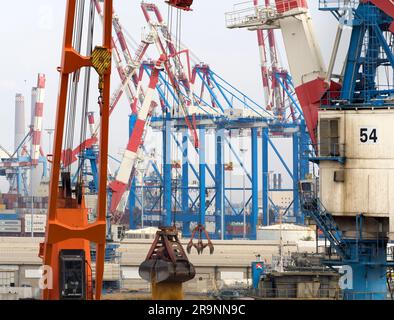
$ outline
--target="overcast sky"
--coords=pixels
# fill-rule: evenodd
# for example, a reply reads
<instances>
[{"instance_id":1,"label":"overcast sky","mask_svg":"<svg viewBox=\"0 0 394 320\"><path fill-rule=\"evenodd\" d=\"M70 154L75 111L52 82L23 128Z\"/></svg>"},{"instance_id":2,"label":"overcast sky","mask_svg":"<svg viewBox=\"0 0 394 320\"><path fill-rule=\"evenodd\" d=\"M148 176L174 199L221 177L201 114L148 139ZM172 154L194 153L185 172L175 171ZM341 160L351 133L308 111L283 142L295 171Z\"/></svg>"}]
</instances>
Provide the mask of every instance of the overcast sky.
<instances>
[{"instance_id":1,"label":"overcast sky","mask_svg":"<svg viewBox=\"0 0 394 320\"><path fill-rule=\"evenodd\" d=\"M2 46L0 57L0 96L2 100L0 111L0 144L10 151L13 147L14 109L15 93L24 93L26 100L26 120L30 118L30 92L36 81L37 73L46 73L47 85L44 115L44 128L53 128L59 79L56 69L60 62L61 45L63 36L64 16L66 0L16 0L5 3L0 13L0 35ZM214 70L247 94L259 101L263 100L259 68L259 57L255 32L244 30L229 30L225 28L224 12L231 11L236 0L194 0L193 12L183 14L182 41L205 62L209 63ZM309 1L316 32L325 60L328 61L336 29L336 21L331 15L317 10L318 0ZM125 29L139 42L142 31L145 24L139 4L140 0L114 0L114 6ZM111 153L116 155L120 148L124 148L128 130L127 118L128 112L127 102L124 98L111 120ZM162 0L152 0L162 9L163 16L167 19L167 7ZM48 150L48 136L44 133L43 142L44 150ZM280 56L285 60L285 53L281 50ZM120 142L119 137L125 137Z\"/></svg>"}]
</instances>

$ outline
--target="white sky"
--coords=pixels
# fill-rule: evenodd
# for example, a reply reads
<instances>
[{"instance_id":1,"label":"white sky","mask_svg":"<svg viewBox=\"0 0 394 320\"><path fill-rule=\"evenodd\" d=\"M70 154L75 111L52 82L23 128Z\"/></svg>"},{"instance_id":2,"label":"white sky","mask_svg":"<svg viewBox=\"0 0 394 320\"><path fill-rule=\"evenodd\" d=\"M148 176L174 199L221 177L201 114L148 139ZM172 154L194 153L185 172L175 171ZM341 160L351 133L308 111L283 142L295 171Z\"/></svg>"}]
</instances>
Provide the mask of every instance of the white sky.
<instances>
[{"instance_id":1,"label":"white sky","mask_svg":"<svg viewBox=\"0 0 394 320\"><path fill-rule=\"evenodd\" d=\"M44 128L53 128L59 79L56 69L60 62L61 45L63 36L64 16L66 0L8 0L0 14L0 39L3 44L0 56L0 96L2 100L0 111L0 144L11 151L13 145L14 105L15 94L19 92L25 95L26 105L26 119L30 119L30 89L35 85L37 73L46 73L47 85L44 115ZM262 101L262 94L256 33L245 30L229 30L225 28L224 13L232 10L233 5L238 0L195 0L193 6L194 11L183 14L182 41L205 62L209 63L214 70L245 93L258 101ZM316 34L325 59L328 62L336 30L336 21L331 15L317 10L318 0L309 1ZM142 30L145 23L139 4L140 0L114 0L114 6L124 27L139 42ZM128 108L126 99L122 98L121 103L111 120L111 142L110 153L116 156L119 148L124 148L128 132ZM163 16L167 19L167 7L162 0L150 0L161 7ZM48 150L48 136L44 132L43 141L44 150ZM285 54L282 47L280 56L285 60Z\"/></svg>"}]
</instances>

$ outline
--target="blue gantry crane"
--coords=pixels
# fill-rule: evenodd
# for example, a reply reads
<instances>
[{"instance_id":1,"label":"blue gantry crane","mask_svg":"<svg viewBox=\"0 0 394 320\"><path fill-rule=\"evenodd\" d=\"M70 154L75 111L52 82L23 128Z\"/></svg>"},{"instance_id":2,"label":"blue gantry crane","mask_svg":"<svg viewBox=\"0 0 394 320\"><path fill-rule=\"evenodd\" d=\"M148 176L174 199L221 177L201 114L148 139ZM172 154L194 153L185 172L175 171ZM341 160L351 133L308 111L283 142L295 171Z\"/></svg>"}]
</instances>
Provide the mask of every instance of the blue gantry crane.
<instances>
[{"instance_id":1,"label":"blue gantry crane","mask_svg":"<svg viewBox=\"0 0 394 320\"><path fill-rule=\"evenodd\" d=\"M302 203L305 216L313 220L329 241L337 259L331 258L326 264L347 267L349 274L343 275L346 279L343 288L346 299L385 299L387 295L386 274L388 267L392 267L393 261L388 261L387 244L392 232L391 194L390 166L391 116L393 88L393 57L394 5L391 1L319 0L319 10L331 12L339 22L330 63L326 69L314 31L307 1L297 0L268 0L261 6L255 0L252 7L226 15L228 26L232 28L243 27L253 31L277 29L281 31L296 92L313 146L311 161L319 166L319 180L314 182L299 178ZM343 36L345 27L351 28L350 42ZM340 48L344 42L348 49L342 59ZM339 74L334 73L339 68Z\"/></svg>"}]
</instances>

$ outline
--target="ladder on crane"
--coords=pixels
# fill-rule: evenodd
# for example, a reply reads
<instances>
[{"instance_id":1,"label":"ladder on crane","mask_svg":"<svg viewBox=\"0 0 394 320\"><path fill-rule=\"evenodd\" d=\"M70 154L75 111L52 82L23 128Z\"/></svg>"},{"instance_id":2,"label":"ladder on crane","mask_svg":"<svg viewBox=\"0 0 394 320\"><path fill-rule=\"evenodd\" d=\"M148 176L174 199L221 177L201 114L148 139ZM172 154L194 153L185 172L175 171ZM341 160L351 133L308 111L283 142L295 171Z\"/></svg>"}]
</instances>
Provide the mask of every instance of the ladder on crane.
<instances>
[{"instance_id":1,"label":"ladder on crane","mask_svg":"<svg viewBox=\"0 0 394 320\"><path fill-rule=\"evenodd\" d=\"M337 253L343 258L345 258L347 253L347 246L342 234L332 215L324 206L320 200L316 195L314 184L312 181L300 181L299 188L301 196L300 197L302 208L305 214L314 220L314 221L318 227L323 233Z\"/></svg>"}]
</instances>

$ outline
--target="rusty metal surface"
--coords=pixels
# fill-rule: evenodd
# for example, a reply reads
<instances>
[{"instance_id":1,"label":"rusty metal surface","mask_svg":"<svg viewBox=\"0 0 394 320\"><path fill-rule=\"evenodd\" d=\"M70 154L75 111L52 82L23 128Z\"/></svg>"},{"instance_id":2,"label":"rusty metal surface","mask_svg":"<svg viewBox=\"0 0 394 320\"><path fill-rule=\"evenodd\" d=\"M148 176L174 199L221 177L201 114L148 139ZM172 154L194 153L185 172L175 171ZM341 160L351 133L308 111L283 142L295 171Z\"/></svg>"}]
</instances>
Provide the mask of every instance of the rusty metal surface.
<instances>
[{"instance_id":1,"label":"rusty metal surface","mask_svg":"<svg viewBox=\"0 0 394 320\"><path fill-rule=\"evenodd\" d=\"M156 233L156 237L151 247L145 260L139 267L139 275L145 280L150 282L155 281L156 283L173 282L181 283L193 279L195 275L195 271L194 267L190 262L178 238L178 230L174 227L163 227Z\"/></svg>"}]
</instances>

